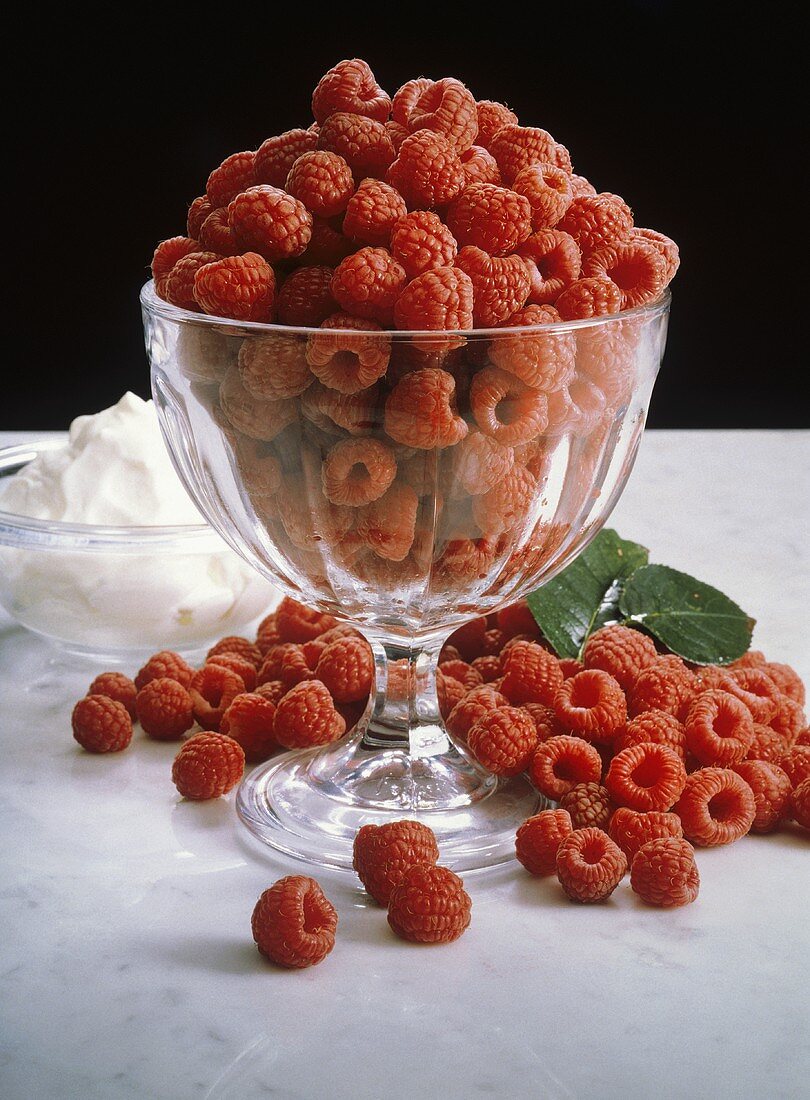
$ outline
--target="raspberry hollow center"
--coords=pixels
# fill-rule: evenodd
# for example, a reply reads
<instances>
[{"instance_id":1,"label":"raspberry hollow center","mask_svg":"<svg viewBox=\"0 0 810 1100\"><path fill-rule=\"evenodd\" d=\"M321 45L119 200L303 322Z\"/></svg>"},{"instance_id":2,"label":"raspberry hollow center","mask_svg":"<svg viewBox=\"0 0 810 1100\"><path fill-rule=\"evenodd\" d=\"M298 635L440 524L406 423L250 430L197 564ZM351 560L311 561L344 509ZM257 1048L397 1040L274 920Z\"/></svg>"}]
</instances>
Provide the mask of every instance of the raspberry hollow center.
<instances>
[{"instance_id":1,"label":"raspberry hollow center","mask_svg":"<svg viewBox=\"0 0 810 1100\"><path fill-rule=\"evenodd\" d=\"M608 272L610 278L623 290L630 290L637 286L644 281L647 271L646 265L637 261L627 261L616 263Z\"/></svg>"},{"instance_id":2,"label":"raspberry hollow center","mask_svg":"<svg viewBox=\"0 0 810 1100\"><path fill-rule=\"evenodd\" d=\"M660 763L656 760L650 757L645 757L633 770L631 778L638 787L649 789L655 787L661 778Z\"/></svg>"},{"instance_id":3,"label":"raspberry hollow center","mask_svg":"<svg viewBox=\"0 0 810 1100\"><path fill-rule=\"evenodd\" d=\"M598 705L600 698L600 685L592 679L577 679L572 691L571 700L571 705L577 708L590 709Z\"/></svg>"},{"instance_id":4,"label":"raspberry hollow center","mask_svg":"<svg viewBox=\"0 0 810 1100\"><path fill-rule=\"evenodd\" d=\"M710 817L715 821L722 823L734 818L738 810L739 802L738 798L734 792L726 791L721 791L710 799L707 806L707 810Z\"/></svg>"},{"instance_id":5,"label":"raspberry hollow center","mask_svg":"<svg viewBox=\"0 0 810 1100\"><path fill-rule=\"evenodd\" d=\"M304 896L302 904L303 926L305 932L309 934L314 934L322 931L324 927L322 906L319 903L319 899L310 892Z\"/></svg>"},{"instance_id":6,"label":"raspberry hollow center","mask_svg":"<svg viewBox=\"0 0 810 1100\"><path fill-rule=\"evenodd\" d=\"M600 863L605 853L603 846L598 839L590 839L584 844L580 850L580 855L583 862L593 866Z\"/></svg>"}]
</instances>

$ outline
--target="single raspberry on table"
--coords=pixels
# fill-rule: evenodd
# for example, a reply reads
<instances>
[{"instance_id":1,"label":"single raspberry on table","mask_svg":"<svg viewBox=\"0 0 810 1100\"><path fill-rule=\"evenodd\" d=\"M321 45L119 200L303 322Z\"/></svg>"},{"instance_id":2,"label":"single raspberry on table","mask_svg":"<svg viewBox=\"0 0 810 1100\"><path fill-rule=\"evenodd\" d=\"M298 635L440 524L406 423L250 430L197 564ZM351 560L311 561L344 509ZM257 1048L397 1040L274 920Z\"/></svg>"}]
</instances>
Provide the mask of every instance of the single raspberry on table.
<instances>
[{"instance_id":1,"label":"single raspberry on table","mask_svg":"<svg viewBox=\"0 0 810 1100\"><path fill-rule=\"evenodd\" d=\"M306 344L301 338L279 334L262 337L244 339L238 354L238 370L241 383L250 396L262 401L280 401L300 395L315 380L306 359Z\"/></svg>"},{"instance_id":2,"label":"single raspberry on table","mask_svg":"<svg viewBox=\"0 0 810 1100\"><path fill-rule=\"evenodd\" d=\"M559 808L568 812L574 829L593 827L607 831L614 808L607 789L599 783L590 782L576 785L560 799Z\"/></svg>"},{"instance_id":3,"label":"single raspberry on table","mask_svg":"<svg viewBox=\"0 0 810 1100\"><path fill-rule=\"evenodd\" d=\"M323 459L321 474L324 495L334 504L357 507L367 504L383 495L392 484L397 472L397 462L391 449L379 440L363 437L341 440L332 447Z\"/></svg>"},{"instance_id":4,"label":"single raspberry on table","mask_svg":"<svg viewBox=\"0 0 810 1100\"><path fill-rule=\"evenodd\" d=\"M503 187L488 183L475 183L466 187L448 207L446 214L446 224L460 246L475 246L493 256L505 256L511 253L531 235L531 206L527 198Z\"/></svg>"},{"instance_id":5,"label":"single raspberry on table","mask_svg":"<svg viewBox=\"0 0 810 1100\"><path fill-rule=\"evenodd\" d=\"M123 704L132 719L136 717L135 702L138 689L132 680L120 672L103 672L95 678L88 689L87 695L101 695Z\"/></svg>"},{"instance_id":6,"label":"single raspberry on table","mask_svg":"<svg viewBox=\"0 0 810 1100\"><path fill-rule=\"evenodd\" d=\"M556 868L558 879L568 897L581 903L591 903L605 900L619 884L627 869L627 861L623 852L605 832L598 828L590 827L574 831L562 841L557 853Z\"/></svg>"},{"instance_id":7,"label":"single raspberry on table","mask_svg":"<svg viewBox=\"0 0 810 1100\"><path fill-rule=\"evenodd\" d=\"M729 671L721 689L740 699L748 709L755 723L768 724L780 711L781 693L776 683L763 669L745 668Z\"/></svg>"},{"instance_id":8,"label":"single raspberry on table","mask_svg":"<svg viewBox=\"0 0 810 1100\"><path fill-rule=\"evenodd\" d=\"M511 187L520 171L538 162L560 167L570 175L571 169L570 158L565 148L557 143L547 131L536 127L525 127L515 124L509 124L500 128L489 141L488 149L497 161L504 183Z\"/></svg>"},{"instance_id":9,"label":"single raspberry on table","mask_svg":"<svg viewBox=\"0 0 810 1100\"><path fill-rule=\"evenodd\" d=\"M227 793L237 785L243 775L245 763L245 754L240 744L230 737L215 732L204 732L193 736L182 746L174 760L172 768L172 779L179 793L185 798L192 800L206 800L219 797Z\"/></svg>"},{"instance_id":10,"label":"single raspberry on table","mask_svg":"<svg viewBox=\"0 0 810 1100\"><path fill-rule=\"evenodd\" d=\"M384 495L363 507L356 525L356 531L368 548L374 551L377 556L388 561L403 561L413 545L418 507L418 499L411 486L395 481Z\"/></svg>"},{"instance_id":11,"label":"single raspberry on table","mask_svg":"<svg viewBox=\"0 0 810 1100\"><path fill-rule=\"evenodd\" d=\"M529 873L538 876L547 876L555 873L557 857L560 845L573 831L573 826L570 816L565 809L542 811L524 821L517 831L515 846L517 859Z\"/></svg>"},{"instance_id":12,"label":"single raspberry on table","mask_svg":"<svg viewBox=\"0 0 810 1100\"><path fill-rule=\"evenodd\" d=\"M602 760L594 746L578 737L563 735L553 737L539 744L533 756L528 769L530 779L540 793L553 800L558 800L576 785L588 782L599 782L602 774Z\"/></svg>"},{"instance_id":13,"label":"single raspberry on table","mask_svg":"<svg viewBox=\"0 0 810 1100\"><path fill-rule=\"evenodd\" d=\"M338 154L322 150L315 150L303 154L294 162L286 181L285 190L301 202L314 215L324 218L331 218L343 212L355 190L354 178L347 162Z\"/></svg>"},{"instance_id":14,"label":"single raspberry on table","mask_svg":"<svg viewBox=\"0 0 810 1100\"><path fill-rule=\"evenodd\" d=\"M239 255L242 251L242 247L229 223L227 207L212 210L206 218L199 231L200 246L209 251L217 254L216 258L232 255Z\"/></svg>"},{"instance_id":15,"label":"single raspberry on table","mask_svg":"<svg viewBox=\"0 0 810 1100\"><path fill-rule=\"evenodd\" d=\"M212 251L196 251L181 258L161 281L159 289L160 296L176 307L196 312L199 307L194 291L197 272L206 265L219 260L220 255Z\"/></svg>"},{"instance_id":16,"label":"single raspberry on table","mask_svg":"<svg viewBox=\"0 0 810 1100\"><path fill-rule=\"evenodd\" d=\"M557 229L542 229L537 231L518 247L517 253L528 263L531 279L531 287L528 303L538 305L547 305L555 302L566 289L579 279L581 268L581 255L578 245L570 235Z\"/></svg>"},{"instance_id":17,"label":"single raspberry on table","mask_svg":"<svg viewBox=\"0 0 810 1100\"><path fill-rule=\"evenodd\" d=\"M399 296L394 307L394 325L400 331L432 331L442 332L471 329L474 322L473 308L474 296L473 285L467 274L452 265L426 271L412 279ZM428 351L439 349L450 350L463 344L465 338L443 335L435 338L423 337L414 341L415 345Z\"/></svg>"},{"instance_id":18,"label":"single raspberry on table","mask_svg":"<svg viewBox=\"0 0 810 1100\"><path fill-rule=\"evenodd\" d=\"M307 344L306 357L313 373L324 386L345 394L353 394L369 388L386 372L390 356L390 337L375 335L382 330L375 321L358 318L339 311L323 320L321 328L326 331L310 334ZM332 288L334 293L335 277L333 277Z\"/></svg>"},{"instance_id":19,"label":"single raspberry on table","mask_svg":"<svg viewBox=\"0 0 810 1100\"><path fill-rule=\"evenodd\" d=\"M810 829L810 779L805 779L795 787L791 795L789 803L789 811L795 821L805 829Z\"/></svg>"},{"instance_id":20,"label":"single raspberry on table","mask_svg":"<svg viewBox=\"0 0 810 1100\"><path fill-rule=\"evenodd\" d=\"M583 663L587 669L600 669L613 677L624 691L630 690L639 674L656 660L658 656L653 639L637 630L616 624L603 627L592 634L588 639L583 650Z\"/></svg>"},{"instance_id":21,"label":"single raspberry on table","mask_svg":"<svg viewBox=\"0 0 810 1100\"><path fill-rule=\"evenodd\" d=\"M556 300L555 307L564 321L579 320L618 313L622 308L622 291L609 279L603 276L578 279L569 285Z\"/></svg>"},{"instance_id":22,"label":"single raspberry on table","mask_svg":"<svg viewBox=\"0 0 810 1100\"><path fill-rule=\"evenodd\" d=\"M415 820L399 820L379 826L371 824L362 827L355 836L353 848L353 866L365 889L380 906L387 906L393 889L401 882L406 870L415 865L435 865L439 858L439 850L434 833L429 827Z\"/></svg>"},{"instance_id":23,"label":"single raspberry on table","mask_svg":"<svg viewBox=\"0 0 810 1100\"><path fill-rule=\"evenodd\" d=\"M446 868L426 863L410 866L391 892L388 905L388 922L393 931L401 938L412 942L427 943L449 943L460 937L469 925L471 916L471 899L464 889L462 879Z\"/></svg>"},{"instance_id":24,"label":"single raspberry on table","mask_svg":"<svg viewBox=\"0 0 810 1100\"><path fill-rule=\"evenodd\" d=\"M632 860L630 879L631 888L647 904L664 908L673 908L692 903L698 895L700 881L692 846L682 838L667 837L650 840L639 848Z\"/></svg>"},{"instance_id":25,"label":"single raspberry on table","mask_svg":"<svg viewBox=\"0 0 810 1100\"><path fill-rule=\"evenodd\" d=\"M605 778L605 785L616 805L628 807L641 812L669 810L677 801L684 790L687 779L684 763L674 750L665 745L645 742L620 751L612 759Z\"/></svg>"},{"instance_id":26,"label":"single raspberry on table","mask_svg":"<svg viewBox=\"0 0 810 1100\"><path fill-rule=\"evenodd\" d=\"M638 849L651 840L663 838L683 838L683 831L680 819L675 813L658 811L641 812L625 807L618 807L612 815L608 828L609 834L624 852L631 863Z\"/></svg>"},{"instance_id":27,"label":"single raspberry on table","mask_svg":"<svg viewBox=\"0 0 810 1100\"><path fill-rule=\"evenodd\" d=\"M797 745L790 749L779 758L779 766L787 773L792 785L796 787L810 777L810 746L804 745Z\"/></svg>"},{"instance_id":28,"label":"single raspberry on table","mask_svg":"<svg viewBox=\"0 0 810 1100\"><path fill-rule=\"evenodd\" d=\"M194 674L188 689L192 701L194 717L205 730L217 730L222 717L236 696L245 691L244 681L235 673L217 664L208 664Z\"/></svg>"},{"instance_id":29,"label":"single raspberry on table","mask_svg":"<svg viewBox=\"0 0 810 1100\"><path fill-rule=\"evenodd\" d=\"M680 658L674 655L660 656L640 672L628 695L628 713L634 717L648 710L665 710L681 720L685 719L695 694L695 677Z\"/></svg>"},{"instance_id":30,"label":"single raspberry on table","mask_svg":"<svg viewBox=\"0 0 810 1100\"><path fill-rule=\"evenodd\" d=\"M751 833L768 833L774 831L782 820L789 814L789 804L792 787L790 779L787 774L779 765L761 760L746 760L732 765L732 770L748 784L754 795L756 814L751 826Z\"/></svg>"},{"instance_id":31,"label":"single raspberry on table","mask_svg":"<svg viewBox=\"0 0 810 1100\"><path fill-rule=\"evenodd\" d=\"M386 173L386 181L402 195L409 209L429 209L447 205L463 190L467 182L463 166L453 145L438 133L425 129L412 134L402 142L395 159Z\"/></svg>"},{"instance_id":32,"label":"single raspberry on table","mask_svg":"<svg viewBox=\"0 0 810 1100\"><path fill-rule=\"evenodd\" d=\"M335 312L337 307L331 292L331 280L334 273L333 268L321 265L302 267L291 273L282 285L277 297L277 315L279 323L294 326L317 327L331 314Z\"/></svg>"},{"instance_id":33,"label":"single raspberry on table","mask_svg":"<svg viewBox=\"0 0 810 1100\"><path fill-rule=\"evenodd\" d=\"M692 773L687 778L682 795L673 810L680 817L685 837L693 843L705 847L710 847L731 843L748 833L756 817L756 804L752 788L732 770L713 767L707 767Z\"/></svg>"},{"instance_id":34,"label":"single raspberry on table","mask_svg":"<svg viewBox=\"0 0 810 1100\"><path fill-rule=\"evenodd\" d=\"M565 214L573 199L573 193L570 176L560 168L551 164L539 162L528 166L520 171L513 182L514 191L528 199L531 210L531 225L535 231L554 227Z\"/></svg>"},{"instance_id":35,"label":"single raspberry on table","mask_svg":"<svg viewBox=\"0 0 810 1100\"><path fill-rule=\"evenodd\" d=\"M384 123L362 115L345 112L334 112L323 124L318 135L317 147L339 155L346 161L355 179L365 181L369 178L380 179L395 158L396 154L393 141Z\"/></svg>"},{"instance_id":36,"label":"single raspberry on table","mask_svg":"<svg viewBox=\"0 0 810 1100\"><path fill-rule=\"evenodd\" d=\"M407 277L404 269L385 248L364 247L342 261L335 270L331 284L331 293L341 308L351 315L377 321L384 325L390 325L393 320L395 305L406 283Z\"/></svg>"},{"instance_id":37,"label":"single raspberry on table","mask_svg":"<svg viewBox=\"0 0 810 1100\"><path fill-rule=\"evenodd\" d=\"M497 775L508 776L516 775L525 770L537 745L537 734L533 720L518 707L507 706L489 711L476 721L468 733L468 744L476 759L487 769Z\"/></svg>"},{"instance_id":38,"label":"single raspberry on table","mask_svg":"<svg viewBox=\"0 0 810 1100\"><path fill-rule=\"evenodd\" d=\"M516 255L501 257L491 256L478 246L468 245L460 249L454 265L467 274L473 285L473 319L476 327L494 327L506 320L526 304L531 290L531 281L529 269L521 257Z\"/></svg>"},{"instance_id":39,"label":"single raspberry on table","mask_svg":"<svg viewBox=\"0 0 810 1100\"><path fill-rule=\"evenodd\" d=\"M542 434L548 424L548 401L546 395L527 386L513 374L496 367L485 367L473 377L470 392L470 406L474 419L480 430L500 444L507 446L515 446L535 439Z\"/></svg>"},{"instance_id":40,"label":"single raspberry on table","mask_svg":"<svg viewBox=\"0 0 810 1100\"><path fill-rule=\"evenodd\" d=\"M332 615L313 609L286 595L279 604L275 612L275 626L282 642L304 643L320 636L338 627L338 623Z\"/></svg>"},{"instance_id":41,"label":"single raspberry on table","mask_svg":"<svg viewBox=\"0 0 810 1100\"><path fill-rule=\"evenodd\" d=\"M483 147L476 145L472 145L460 155L460 161L463 167L466 179L467 185L482 183L500 185L501 181L500 171L494 157Z\"/></svg>"},{"instance_id":42,"label":"single raspberry on table","mask_svg":"<svg viewBox=\"0 0 810 1100\"><path fill-rule=\"evenodd\" d=\"M617 245L629 239L633 226L633 218L631 210L620 196L608 193L601 193L594 196L585 196L573 200L564 216L558 224L559 229L568 233L576 240L584 256L603 247Z\"/></svg>"},{"instance_id":43,"label":"single raspberry on table","mask_svg":"<svg viewBox=\"0 0 810 1100\"><path fill-rule=\"evenodd\" d=\"M367 117L385 123L391 111L391 100L378 84L368 64L360 59L342 60L327 72L320 80L312 96L312 111L316 122L322 125L326 123L330 116L338 112L346 112Z\"/></svg>"},{"instance_id":44,"label":"single raspberry on table","mask_svg":"<svg viewBox=\"0 0 810 1100\"><path fill-rule=\"evenodd\" d=\"M147 683L154 679L165 677L175 680L187 689L190 684L195 671L180 655L173 651L163 650L151 656L144 666L140 669L135 678L134 682L136 690L140 691Z\"/></svg>"},{"instance_id":45,"label":"single raspberry on table","mask_svg":"<svg viewBox=\"0 0 810 1100\"><path fill-rule=\"evenodd\" d=\"M276 188L284 188L290 170L297 159L305 153L315 149L318 141L318 135L308 130L293 129L267 139L260 147L255 156L254 173L254 182L258 184L266 184Z\"/></svg>"},{"instance_id":46,"label":"single raspberry on table","mask_svg":"<svg viewBox=\"0 0 810 1100\"><path fill-rule=\"evenodd\" d=\"M495 366L514 375L530 388L542 390L547 394L563 387L570 381L576 367L576 339L571 333L541 333L525 334L517 331L514 336L504 335L492 340L489 346L489 358ZM528 305L519 310L498 327L508 329L559 323L561 318L551 306Z\"/></svg>"},{"instance_id":47,"label":"single raspberry on table","mask_svg":"<svg viewBox=\"0 0 810 1100\"><path fill-rule=\"evenodd\" d=\"M662 294L665 285L666 265L664 258L653 245L633 238L627 241L601 247L589 253L582 266L582 274L586 277L605 277L618 286L621 292L621 309L635 308L655 300Z\"/></svg>"},{"instance_id":48,"label":"single raspberry on table","mask_svg":"<svg viewBox=\"0 0 810 1100\"><path fill-rule=\"evenodd\" d=\"M478 131L476 139L477 144L487 149L493 137L502 129L507 126L518 126L518 117L507 106L499 102L488 100L482 100L477 102L477 113Z\"/></svg>"},{"instance_id":49,"label":"single raspberry on table","mask_svg":"<svg viewBox=\"0 0 810 1100\"><path fill-rule=\"evenodd\" d=\"M455 391L455 380L451 374L439 368L428 368L407 374L398 382L386 400L384 416L385 431L393 440L403 445L425 450L452 446L464 438L468 430L467 424L453 409L451 404ZM429 278L432 273L419 278Z\"/></svg>"},{"instance_id":50,"label":"single raspberry on table","mask_svg":"<svg viewBox=\"0 0 810 1100\"><path fill-rule=\"evenodd\" d=\"M707 690L698 695L690 707L684 725L687 748L702 764L724 767L744 760L752 744L754 733L754 722L749 711L743 702L727 692L718 690Z\"/></svg>"},{"instance_id":51,"label":"single raspberry on table","mask_svg":"<svg viewBox=\"0 0 810 1100\"><path fill-rule=\"evenodd\" d=\"M345 721L335 708L333 699L325 685L317 680L309 680L297 684L286 693L277 706L274 727L275 737L279 744L288 749L315 746L329 743L338 739L345 733Z\"/></svg>"},{"instance_id":52,"label":"single raspberry on table","mask_svg":"<svg viewBox=\"0 0 810 1100\"><path fill-rule=\"evenodd\" d=\"M206 194L214 208L226 206L235 196L254 184L255 180L254 173L256 155L254 151L244 151L229 155L220 165L210 173L206 186Z\"/></svg>"},{"instance_id":53,"label":"single raspberry on table","mask_svg":"<svg viewBox=\"0 0 810 1100\"><path fill-rule=\"evenodd\" d=\"M206 313L238 320L266 322L270 320L275 298L275 278L273 270L261 255L247 251L244 255L228 257L206 264L197 271L194 278L194 296L201 309Z\"/></svg>"},{"instance_id":54,"label":"single raspberry on table","mask_svg":"<svg viewBox=\"0 0 810 1100\"><path fill-rule=\"evenodd\" d=\"M132 736L132 720L125 704L103 694L89 694L75 705L72 712L71 721L73 737L85 751L96 753L118 752L126 748L130 743Z\"/></svg>"},{"instance_id":55,"label":"single raspberry on table","mask_svg":"<svg viewBox=\"0 0 810 1100\"><path fill-rule=\"evenodd\" d=\"M409 279L413 279L427 271L453 266L457 252L457 243L449 229L435 212L418 210L400 217L393 227L390 239L391 252L404 268ZM470 316L470 326L459 325L455 327L470 327L472 322Z\"/></svg>"},{"instance_id":56,"label":"single raspberry on table","mask_svg":"<svg viewBox=\"0 0 810 1100\"><path fill-rule=\"evenodd\" d=\"M303 203L283 190L263 184L251 187L234 198L228 206L229 223L240 243L246 248L258 253L269 262L294 258L304 253L312 233L312 215Z\"/></svg>"},{"instance_id":57,"label":"single raspberry on table","mask_svg":"<svg viewBox=\"0 0 810 1100\"><path fill-rule=\"evenodd\" d=\"M283 877L262 893L254 908L251 919L252 936L261 954L278 965L292 969L300 969L320 963L334 948L338 916L334 907L326 897L317 881L309 877L297 875Z\"/></svg>"},{"instance_id":58,"label":"single raspberry on table","mask_svg":"<svg viewBox=\"0 0 810 1100\"><path fill-rule=\"evenodd\" d=\"M562 675L557 658L545 648L534 642L519 641L512 645L502 665L504 677L502 691L512 704L517 706L528 703L541 703L550 706L563 684Z\"/></svg>"},{"instance_id":59,"label":"single raspberry on table","mask_svg":"<svg viewBox=\"0 0 810 1100\"><path fill-rule=\"evenodd\" d=\"M677 244L668 237L661 233L650 229L634 227L631 231L631 240L641 240L651 245L657 250L664 260L665 265L664 286L668 285L672 280L677 272L679 265L679 250Z\"/></svg>"},{"instance_id":60,"label":"single raspberry on table","mask_svg":"<svg viewBox=\"0 0 810 1100\"><path fill-rule=\"evenodd\" d=\"M447 728L453 736L465 739L471 729L481 717L501 707L510 705L506 697L489 685L485 684L466 693L461 700L453 708L446 721Z\"/></svg>"},{"instance_id":61,"label":"single raspberry on table","mask_svg":"<svg viewBox=\"0 0 810 1100\"><path fill-rule=\"evenodd\" d=\"M178 740L194 723L192 698L189 691L178 682L169 678L158 678L149 681L136 695L136 714L145 734L156 740Z\"/></svg>"},{"instance_id":62,"label":"single raspberry on table","mask_svg":"<svg viewBox=\"0 0 810 1100\"><path fill-rule=\"evenodd\" d=\"M158 244L154 252L151 264L151 271L156 284L165 278L179 260L188 255L200 250L199 240L189 237L177 236L162 241Z\"/></svg>"},{"instance_id":63,"label":"single raspberry on table","mask_svg":"<svg viewBox=\"0 0 810 1100\"><path fill-rule=\"evenodd\" d=\"M194 199L189 208L187 219L187 229L188 237L198 241L201 228L206 219L215 209L207 195L202 195Z\"/></svg>"},{"instance_id":64,"label":"single raspberry on table","mask_svg":"<svg viewBox=\"0 0 810 1100\"><path fill-rule=\"evenodd\" d=\"M242 746L247 762L259 762L268 758L277 745L274 733L275 702L261 694L249 691L236 696L224 714L220 724L220 732L236 740Z\"/></svg>"},{"instance_id":65,"label":"single raspberry on table","mask_svg":"<svg viewBox=\"0 0 810 1100\"><path fill-rule=\"evenodd\" d=\"M686 734L682 723L672 715L657 709L644 712L629 721L623 730L619 731L613 745L614 749L618 751L647 742L663 744L674 750L682 760L686 760Z\"/></svg>"},{"instance_id":66,"label":"single raspberry on table","mask_svg":"<svg viewBox=\"0 0 810 1100\"><path fill-rule=\"evenodd\" d=\"M399 221L407 215L407 207L403 198L393 187L379 180L367 178L363 180L348 202L343 221L343 232L345 236L362 244L387 248L391 240L392 232Z\"/></svg>"},{"instance_id":67,"label":"single raspberry on table","mask_svg":"<svg viewBox=\"0 0 810 1100\"><path fill-rule=\"evenodd\" d=\"M240 636L225 636L217 641L209 650L206 655L206 660L209 661L222 654L234 654L243 658L251 663L257 670L262 662L262 654L258 646L247 638Z\"/></svg>"},{"instance_id":68,"label":"single raspberry on table","mask_svg":"<svg viewBox=\"0 0 810 1100\"><path fill-rule=\"evenodd\" d=\"M626 700L620 685L611 675L599 669L587 669L562 683L552 701L557 716L561 723L588 740L604 744L610 744L619 730L624 726L627 717Z\"/></svg>"},{"instance_id":69,"label":"single raspberry on table","mask_svg":"<svg viewBox=\"0 0 810 1100\"><path fill-rule=\"evenodd\" d=\"M371 648L364 638L352 637L342 637L333 641L326 646L318 659L315 671L316 678L325 684L336 703L348 703L362 701L370 694L374 681L374 661Z\"/></svg>"},{"instance_id":70,"label":"single raspberry on table","mask_svg":"<svg viewBox=\"0 0 810 1100\"><path fill-rule=\"evenodd\" d=\"M401 99L399 105L399 118L409 131L429 130L442 135L459 152L466 150L474 141L478 130L477 107L474 97L462 82L454 78L444 78L437 81L428 81L406 113Z\"/></svg>"}]
</instances>

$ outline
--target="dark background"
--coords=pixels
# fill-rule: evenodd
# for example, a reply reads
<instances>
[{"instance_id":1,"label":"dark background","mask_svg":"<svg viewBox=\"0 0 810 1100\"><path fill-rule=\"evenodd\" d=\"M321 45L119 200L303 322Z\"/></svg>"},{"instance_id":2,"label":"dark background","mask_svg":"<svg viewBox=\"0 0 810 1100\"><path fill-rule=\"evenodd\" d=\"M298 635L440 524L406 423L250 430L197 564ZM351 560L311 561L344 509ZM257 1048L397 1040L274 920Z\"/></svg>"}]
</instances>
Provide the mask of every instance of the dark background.
<instances>
[{"instance_id":1,"label":"dark background","mask_svg":"<svg viewBox=\"0 0 810 1100\"><path fill-rule=\"evenodd\" d=\"M771 5L757 18L725 5L699 7L663 2L569 4L559 1L520 7L510 2L459 9L298 5L168 9L139 7L137 18L108 8L43 16L12 38L21 72L5 111L14 122L11 193L3 221L15 244L10 267L5 357L6 401L0 428L63 428L73 416L114 403L127 387L147 396L148 372L142 345L138 295L156 241L185 231L186 205L203 191L208 173L230 152L257 147L267 136L310 121L310 93L322 73L342 57L364 56L389 94L412 75L458 76L480 97L506 101L526 124L542 125L570 148L575 168L602 189L621 193L635 210L636 224L660 229L679 242L683 266L675 282L668 352L652 404L650 424L661 427L805 427L807 406L796 398L796 384L808 368L800 343L806 304L806 245L797 239L808 219L807 175L798 168L805 149L800 7Z\"/></svg>"}]
</instances>

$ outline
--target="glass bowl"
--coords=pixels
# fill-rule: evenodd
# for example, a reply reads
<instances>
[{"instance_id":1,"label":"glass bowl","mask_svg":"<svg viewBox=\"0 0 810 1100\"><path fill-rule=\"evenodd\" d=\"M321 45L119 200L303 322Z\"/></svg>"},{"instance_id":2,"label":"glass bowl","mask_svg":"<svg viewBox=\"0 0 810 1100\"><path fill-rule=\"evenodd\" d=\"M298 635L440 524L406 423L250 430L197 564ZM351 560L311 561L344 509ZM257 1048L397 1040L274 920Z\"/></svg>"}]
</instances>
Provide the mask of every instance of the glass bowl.
<instances>
[{"instance_id":1,"label":"glass bowl","mask_svg":"<svg viewBox=\"0 0 810 1100\"><path fill-rule=\"evenodd\" d=\"M353 839L358 827L411 816L429 824L437 834L443 862L460 870L489 866L514 857L514 828L542 803L524 775L497 778L481 767L464 744L449 735L441 715L436 667L441 644L460 624L514 602L558 572L586 545L608 517L630 474L665 342L670 295L646 307L585 321L455 333L309 329L233 322L178 309L160 300L149 282L141 295L155 406L176 469L199 508L226 541L286 593L354 624L368 638L375 655L376 681L368 709L350 735L330 745L286 754L254 770L241 786L236 806L246 826L265 843L300 858L334 867L351 867Z\"/></svg>"},{"instance_id":2,"label":"glass bowl","mask_svg":"<svg viewBox=\"0 0 810 1100\"><path fill-rule=\"evenodd\" d=\"M208 647L219 636L246 632L281 599L278 591L233 553L207 524L166 527L137 527L100 526L39 520L2 510L3 481L41 453L65 446L58 438L0 448L0 604L15 621L69 653L104 665L132 663L164 647L189 654Z\"/></svg>"}]
</instances>

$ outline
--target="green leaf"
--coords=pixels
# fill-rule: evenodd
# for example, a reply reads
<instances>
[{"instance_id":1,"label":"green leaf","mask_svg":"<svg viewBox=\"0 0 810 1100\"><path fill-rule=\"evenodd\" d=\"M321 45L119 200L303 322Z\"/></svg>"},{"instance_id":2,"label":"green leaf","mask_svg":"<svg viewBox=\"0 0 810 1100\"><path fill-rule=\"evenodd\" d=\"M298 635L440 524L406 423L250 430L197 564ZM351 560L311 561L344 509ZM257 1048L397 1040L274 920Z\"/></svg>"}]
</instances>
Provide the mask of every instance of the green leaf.
<instances>
[{"instance_id":1,"label":"green leaf","mask_svg":"<svg viewBox=\"0 0 810 1100\"><path fill-rule=\"evenodd\" d=\"M685 659L700 664L725 664L739 657L749 649L754 623L739 606L718 590L684 573L663 565L646 565L635 572L625 585L619 603L628 625L639 626L650 632L670 650Z\"/></svg>"},{"instance_id":2,"label":"green leaf","mask_svg":"<svg viewBox=\"0 0 810 1100\"><path fill-rule=\"evenodd\" d=\"M619 597L623 583L630 574L648 561L648 550L639 544L624 540L613 530L605 529L600 532L580 555L558 575L527 597L528 604L544 636L560 657L578 657L586 638L595 630L618 619Z\"/></svg>"}]
</instances>

